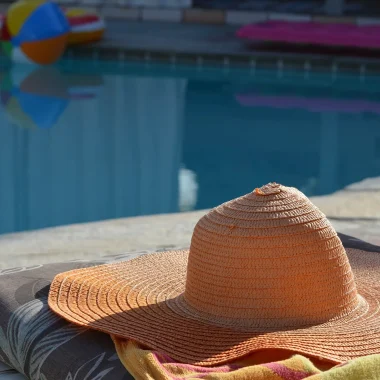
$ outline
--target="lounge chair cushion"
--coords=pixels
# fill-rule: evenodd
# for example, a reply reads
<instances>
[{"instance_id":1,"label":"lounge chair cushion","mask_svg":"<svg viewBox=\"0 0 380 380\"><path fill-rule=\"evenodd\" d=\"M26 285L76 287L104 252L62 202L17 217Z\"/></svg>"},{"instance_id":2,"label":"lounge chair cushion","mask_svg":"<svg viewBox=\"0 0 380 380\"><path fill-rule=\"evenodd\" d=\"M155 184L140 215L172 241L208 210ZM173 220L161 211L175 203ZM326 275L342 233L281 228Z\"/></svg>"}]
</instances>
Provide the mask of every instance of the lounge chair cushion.
<instances>
[{"instance_id":1,"label":"lounge chair cushion","mask_svg":"<svg viewBox=\"0 0 380 380\"><path fill-rule=\"evenodd\" d=\"M0 361L15 369L29 379L50 380L90 379L95 380L125 380L133 378L120 362L111 339L108 335L72 325L60 318L51 311L46 303L50 284L56 274L74 269L92 266L110 262L128 260L148 252L135 252L114 256L110 256L94 261L79 261L0 270ZM340 236L345 247L380 253L380 247L362 241L345 235Z\"/></svg>"},{"instance_id":2,"label":"lounge chair cushion","mask_svg":"<svg viewBox=\"0 0 380 380\"><path fill-rule=\"evenodd\" d=\"M120 380L133 379L119 360L111 338L105 334L71 325L53 313L47 305L48 290L51 282L56 274L69 270L97 265L109 262L130 259L146 252L140 252L115 256L93 261L79 261L0 270L0 361L15 369L29 379L48 380L90 379L97 380Z\"/></svg>"}]
</instances>

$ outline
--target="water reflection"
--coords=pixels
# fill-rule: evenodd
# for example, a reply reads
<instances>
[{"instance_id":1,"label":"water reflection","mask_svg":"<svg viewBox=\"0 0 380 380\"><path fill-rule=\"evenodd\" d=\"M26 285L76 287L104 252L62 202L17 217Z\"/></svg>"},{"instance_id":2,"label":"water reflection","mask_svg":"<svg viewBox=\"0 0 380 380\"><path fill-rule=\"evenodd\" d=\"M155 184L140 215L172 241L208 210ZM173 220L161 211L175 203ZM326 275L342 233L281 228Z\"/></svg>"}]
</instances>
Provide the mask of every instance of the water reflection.
<instances>
[{"instance_id":1,"label":"water reflection","mask_svg":"<svg viewBox=\"0 0 380 380\"><path fill-rule=\"evenodd\" d=\"M0 70L1 92L0 135L0 233L121 217L192 210L211 207L249 191L256 185L274 181L299 187L309 195L327 194L365 178L380 175L380 94L380 86L360 85L352 79L321 86L322 79L287 81L272 74L251 76L245 71L226 76L219 70L203 71L157 66L126 65L64 62L59 67L39 69L24 68Z\"/></svg>"},{"instance_id":2,"label":"water reflection","mask_svg":"<svg viewBox=\"0 0 380 380\"><path fill-rule=\"evenodd\" d=\"M16 65L4 72L0 78L0 98L3 111L9 119L10 123L18 127L27 128L50 128L55 125L71 101L76 100L81 100L96 97L103 84L101 75L74 75L62 72L57 67L38 67L27 65Z\"/></svg>"},{"instance_id":3,"label":"water reflection","mask_svg":"<svg viewBox=\"0 0 380 380\"><path fill-rule=\"evenodd\" d=\"M0 114L0 207L2 214L0 221L0 232L6 232L33 229L51 226L136 215L179 211L179 176L181 165L182 116L186 81L182 79L141 78L128 76L104 74L100 71L63 67L52 71L40 70L26 74L22 80L16 81L14 71L3 73L3 82L12 82L12 86L2 87L4 94L7 90L20 106L9 108L9 98L4 97L5 105ZM29 103L20 101L25 92L29 97Z\"/></svg>"},{"instance_id":4,"label":"water reflection","mask_svg":"<svg viewBox=\"0 0 380 380\"><path fill-rule=\"evenodd\" d=\"M182 166L179 173L179 211L183 212L192 210L196 207L198 194L198 186L196 173Z\"/></svg>"},{"instance_id":5,"label":"water reflection","mask_svg":"<svg viewBox=\"0 0 380 380\"><path fill-rule=\"evenodd\" d=\"M348 77L343 81L326 81L326 76L308 80L299 76L295 79L279 79L273 74L266 77L260 74L254 77L246 75L246 83L240 77L233 81L211 81L207 83L199 79L188 82L186 103L184 158L187 168L196 172L200 189L197 208L210 207L249 191L257 184L274 181L298 187L310 196L328 194L365 178L380 175L380 87L373 86L371 79L362 84L354 77Z\"/></svg>"}]
</instances>

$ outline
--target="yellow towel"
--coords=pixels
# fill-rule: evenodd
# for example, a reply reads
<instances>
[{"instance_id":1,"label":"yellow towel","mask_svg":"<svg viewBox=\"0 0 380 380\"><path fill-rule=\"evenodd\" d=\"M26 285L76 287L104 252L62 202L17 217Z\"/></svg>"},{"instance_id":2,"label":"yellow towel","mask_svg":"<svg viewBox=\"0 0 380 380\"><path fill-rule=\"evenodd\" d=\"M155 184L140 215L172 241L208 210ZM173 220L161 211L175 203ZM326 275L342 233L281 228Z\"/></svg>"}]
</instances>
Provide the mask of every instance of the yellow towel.
<instances>
[{"instance_id":1,"label":"yellow towel","mask_svg":"<svg viewBox=\"0 0 380 380\"><path fill-rule=\"evenodd\" d=\"M335 367L331 369L326 372L313 376L309 377L308 380L380 380L380 355L368 355L370 356L365 356L358 359L347 362L341 365Z\"/></svg>"},{"instance_id":2,"label":"yellow towel","mask_svg":"<svg viewBox=\"0 0 380 380\"><path fill-rule=\"evenodd\" d=\"M226 364L209 368L179 363L160 353L143 348L134 342L113 337L116 349L120 359L126 368L133 377L138 380L178 380L182 379L229 380L246 380L250 379L261 380L302 380L311 375L321 373L319 369L312 364L310 360L297 354L289 359L263 364L257 364L257 362L262 360L261 353L249 356L241 360ZM276 355L279 357L284 354L279 351Z\"/></svg>"},{"instance_id":3,"label":"yellow towel","mask_svg":"<svg viewBox=\"0 0 380 380\"><path fill-rule=\"evenodd\" d=\"M335 367L331 364L323 361L312 360L300 355L292 355L283 350L259 351L239 360L219 366L209 367L204 367L180 363L173 360L166 355L144 348L135 342L112 336L119 357L130 374L137 380L179 380L183 379L190 380L194 379L215 380L298 380L306 379L311 380L380 380L380 355L373 355L360 358ZM275 359L286 358L282 360Z\"/></svg>"}]
</instances>

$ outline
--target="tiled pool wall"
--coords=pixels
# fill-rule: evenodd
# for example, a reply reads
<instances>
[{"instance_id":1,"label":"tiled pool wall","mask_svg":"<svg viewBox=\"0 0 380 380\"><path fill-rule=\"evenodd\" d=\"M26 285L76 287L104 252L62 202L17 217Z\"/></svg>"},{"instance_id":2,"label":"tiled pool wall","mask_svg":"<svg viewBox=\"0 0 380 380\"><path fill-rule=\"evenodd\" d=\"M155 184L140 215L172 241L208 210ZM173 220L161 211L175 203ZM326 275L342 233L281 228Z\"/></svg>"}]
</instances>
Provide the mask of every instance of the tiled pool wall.
<instances>
[{"instance_id":1,"label":"tiled pool wall","mask_svg":"<svg viewBox=\"0 0 380 380\"><path fill-rule=\"evenodd\" d=\"M108 47L96 47L89 46L69 49L65 55L66 59L73 60L80 59L93 60L95 64L98 60L107 61L119 60L121 69L134 62L142 63L148 69L153 63L169 63L173 69L172 73L175 74L178 67L182 65L189 65L196 68L198 73L211 68L223 68L226 77L235 69L248 69L249 76L253 78L261 75L261 70L266 69L274 71L278 79L282 81L286 77L288 72L296 72L307 81L313 73L329 73L332 83L348 74L356 75L360 83L368 83L374 75L378 76L380 72L380 60L373 61L369 60L354 60L347 58L336 59L336 57L324 56L311 57L300 54L289 57L285 57L280 53L262 56L256 56L220 54L221 55L198 53L200 54L191 53L137 50L133 49L123 49Z\"/></svg>"}]
</instances>

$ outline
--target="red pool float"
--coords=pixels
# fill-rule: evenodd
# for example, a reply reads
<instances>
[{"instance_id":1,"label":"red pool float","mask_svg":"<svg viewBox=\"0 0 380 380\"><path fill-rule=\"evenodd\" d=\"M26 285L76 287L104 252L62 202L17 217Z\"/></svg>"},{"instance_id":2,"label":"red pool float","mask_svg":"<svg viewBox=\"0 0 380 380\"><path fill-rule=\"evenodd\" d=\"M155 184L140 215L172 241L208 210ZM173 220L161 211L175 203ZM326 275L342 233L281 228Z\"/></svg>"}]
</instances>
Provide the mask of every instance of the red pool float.
<instances>
[{"instance_id":1,"label":"red pool float","mask_svg":"<svg viewBox=\"0 0 380 380\"><path fill-rule=\"evenodd\" d=\"M99 15L95 13L91 13L83 9L75 8L64 9L68 20L71 27L71 31L69 35L68 44L70 45L88 43L95 42L101 40L103 37L105 29L105 22Z\"/></svg>"}]
</instances>

